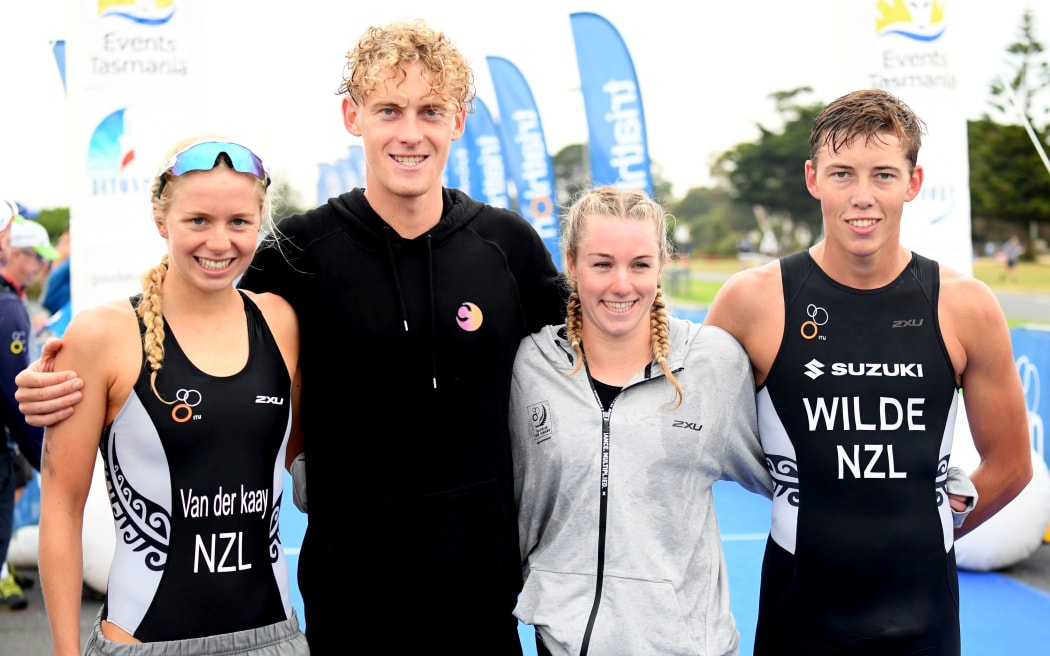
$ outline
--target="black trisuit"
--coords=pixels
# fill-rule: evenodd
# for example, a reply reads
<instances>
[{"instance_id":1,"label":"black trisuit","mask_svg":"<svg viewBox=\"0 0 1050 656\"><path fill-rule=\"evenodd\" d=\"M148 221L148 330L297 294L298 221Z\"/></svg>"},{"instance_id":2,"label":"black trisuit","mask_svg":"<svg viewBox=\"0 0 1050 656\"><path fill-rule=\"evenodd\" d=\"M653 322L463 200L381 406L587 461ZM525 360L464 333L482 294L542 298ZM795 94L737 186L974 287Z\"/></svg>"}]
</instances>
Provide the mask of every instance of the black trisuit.
<instances>
[{"instance_id":1,"label":"black trisuit","mask_svg":"<svg viewBox=\"0 0 1050 656\"><path fill-rule=\"evenodd\" d=\"M288 568L278 532L286 447L290 424L290 377L284 360L259 308L242 293L249 335L249 357L243 369L234 375L219 377L202 372L188 360L166 322L165 357L155 385L165 401L158 399L150 385L150 368L144 363L133 391L112 424L104 429L100 445L117 535L103 617L145 642L186 639L252 629L286 620L292 614Z\"/></svg>"},{"instance_id":2,"label":"black trisuit","mask_svg":"<svg viewBox=\"0 0 1050 656\"><path fill-rule=\"evenodd\" d=\"M953 368L941 336L937 315L939 272L937 263L916 254L896 280L879 289L857 290L835 283L803 252L781 260L787 319L780 349L758 396L761 440L774 481L772 524L764 558L755 654L914 654L959 655L960 647L958 584L951 513L945 486L959 396Z\"/></svg>"}]
</instances>

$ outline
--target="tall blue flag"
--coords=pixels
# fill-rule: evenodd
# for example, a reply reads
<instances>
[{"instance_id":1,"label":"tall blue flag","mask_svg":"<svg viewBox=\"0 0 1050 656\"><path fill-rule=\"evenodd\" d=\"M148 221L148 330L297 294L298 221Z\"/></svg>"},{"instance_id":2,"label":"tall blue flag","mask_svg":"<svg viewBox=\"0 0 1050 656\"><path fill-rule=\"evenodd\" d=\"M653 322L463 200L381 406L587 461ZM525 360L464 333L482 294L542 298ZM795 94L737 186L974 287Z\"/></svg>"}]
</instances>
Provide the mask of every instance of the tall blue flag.
<instances>
[{"instance_id":1,"label":"tall blue flag","mask_svg":"<svg viewBox=\"0 0 1050 656\"><path fill-rule=\"evenodd\" d=\"M353 144L348 147L348 157L339 161L344 184L344 191L348 191L354 188L364 188L366 184L366 161L363 146L359 144Z\"/></svg>"},{"instance_id":2,"label":"tall blue flag","mask_svg":"<svg viewBox=\"0 0 1050 656\"><path fill-rule=\"evenodd\" d=\"M495 90L500 117L498 127L510 179L515 186L519 213L531 223L545 243L556 265L561 269L561 255L559 243L559 231L552 160L547 149L539 114L532 94L523 76L514 64L504 58L489 56L487 61Z\"/></svg>"},{"instance_id":3,"label":"tall blue flag","mask_svg":"<svg viewBox=\"0 0 1050 656\"><path fill-rule=\"evenodd\" d=\"M66 44L65 40L57 40L52 42L52 52L57 64L64 90L66 87Z\"/></svg>"},{"instance_id":4,"label":"tall blue flag","mask_svg":"<svg viewBox=\"0 0 1050 656\"><path fill-rule=\"evenodd\" d=\"M478 98L474 99L475 113L467 120L464 139L469 145L472 155L470 159L471 195L476 198L496 207L507 208L511 207L507 186L507 177L504 154L496 123L488 107Z\"/></svg>"},{"instance_id":5,"label":"tall blue flag","mask_svg":"<svg viewBox=\"0 0 1050 656\"><path fill-rule=\"evenodd\" d=\"M344 191L342 181L342 177L338 169L334 164L328 163L319 163L319 171L317 193L317 205L324 205L329 199L337 196Z\"/></svg>"},{"instance_id":6,"label":"tall blue flag","mask_svg":"<svg viewBox=\"0 0 1050 656\"><path fill-rule=\"evenodd\" d=\"M472 197L477 198L473 192L473 182L471 178L470 163L471 154L469 146L465 138L466 131L462 138L451 142L448 158L442 174L442 183L444 187L460 189Z\"/></svg>"},{"instance_id":7,"label":"tall blue flag","mask_svg":"<svg viewBox=\"0 0 1050 656\"><path fill-rule=\"evenodd\" d=\"M642 189L652 195L652 185L645 124L640 92L631 56L618 31L603 17L593 13L581 12L570 15L589 130L589 148L592 180L595 184L608 184L623 188Z\"/></svg>"}]
</instances>

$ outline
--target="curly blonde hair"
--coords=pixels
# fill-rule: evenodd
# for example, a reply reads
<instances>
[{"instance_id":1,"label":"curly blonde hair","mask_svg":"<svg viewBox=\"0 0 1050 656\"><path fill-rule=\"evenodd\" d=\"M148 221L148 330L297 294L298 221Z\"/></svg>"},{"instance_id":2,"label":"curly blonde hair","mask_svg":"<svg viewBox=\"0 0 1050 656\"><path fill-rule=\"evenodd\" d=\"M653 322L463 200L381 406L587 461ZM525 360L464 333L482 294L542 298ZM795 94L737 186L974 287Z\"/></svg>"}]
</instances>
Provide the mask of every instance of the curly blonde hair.
<instances>
[{"instance_id":1,"label":"curly blonde hair","mask_svg":"<svg viewBox=\"0 0 1050 656\"><path fill-rule=\"evenodd\" d=\"M594 215L620 217L650 222L660 248L660 264L666 264L671 258L672 252L668 236L668 216L661 205L640 190L618 188L614 186L601 186L582 193L564 214L561 223L560 247L567 260L575 262L587 219ZM666 377L675 388L675 407L680 406L683 398L681 388L666 361L670 351L669 338L669 321L662 290L658 288L650 313L651 347L655 359ZM567 337L577 356L576 367L566 375L572 376L579 371L583 362L582 339L582 310L576 282L567 278L570 292L567 304L566 329Z\"/></svg>"},{"instance_id":2,"label":"curly blonde hair","mask_svg":"<svg viewBox=\"0 0 1050 656\"><path fill-rule=\"evenodd\" d=\"M152 390L159 400L170 405L176 402L164 399L156 387L156 379L163 365L165 333L162 306L162 285L169 267L169 257L165 253L159 263L145 272L141 278L142 298L137 308L137 314L142 320L146 328L143 343L144 353L151 371L150 381ZM172 157L195 144L207 141L214 141L235 143L224 137L212 136L185 139L177 143L165 156L160 170L151 185L152 215L157 222L163 220L179 182L180 177L174 175L165 167ZM261 211L261 230L274 230L272 211L273 200L268 192L268 184L254 177ZM219 157L215 162L216 167L232 168L225 158Z\"/></svg>"},{"instance_id":3,"label":"curly blonde hair","mask_svg":"<svg viewBox=\"0 0 1050 656\"><path fill-rule=\"evenodd\" d=\"M391 23L382 27L370 27L352 50L347 52L343 80L336 93L350 96L358 104L380 84L388 78L387 72L396 72L394 77L402 81L406 74L406 68L415 63L422 64L431 92L442 99L442 103L456 111L463 109L472 112L475 92L473 71L466 58L443 33L434 30L422 21Z\"/></svg>"}]
</instances>

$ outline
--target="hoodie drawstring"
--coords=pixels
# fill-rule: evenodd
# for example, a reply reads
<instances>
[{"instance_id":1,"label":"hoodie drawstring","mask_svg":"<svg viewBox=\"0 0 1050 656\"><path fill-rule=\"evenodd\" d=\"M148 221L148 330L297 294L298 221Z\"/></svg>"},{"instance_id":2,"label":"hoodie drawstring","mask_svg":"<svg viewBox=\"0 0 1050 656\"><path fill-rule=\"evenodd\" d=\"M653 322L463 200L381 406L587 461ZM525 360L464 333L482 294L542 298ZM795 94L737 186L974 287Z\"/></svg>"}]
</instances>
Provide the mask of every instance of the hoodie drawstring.
<instances>
[{"instance_id":1,"label":"hoodie drawstring","mask_svg":"<svg viewBox=\"0 0 1050 656\"><path fill-rule=\"evenodd\" d=\"M432 381L433 389L437 390L437 371L436 356L437 346L436 342L437 338L434 281L432 242L429 233L426 238L428 261L428 278L430 309L432 344L431 351Z\"/></svg>"},{"instance_id":2,"label":"hoodie drawstring","mask_svg":"<svg viewBox=\"0 0 1050 656\"><path fill-rule=\"evenodd\" d=\"M427 262L431 336L433 341L431 349L432 387L437 390L437 362L436 355L437 345L436 314L434 284L434 268L431 236L427 234L426 238ZM404 331L409 332L407 313L403 291L399 280L397 265L393 250L391 228L385 225L384 230L385 242L389 261L400 306Z\"/></svg>"},{"instance_id":3,"label":"hoodie drawstring","mask_svg":"<svg viewBox=\"0 0 1050 656\"><path fill-rule=\"evenodd\" d=\"M390 266L398 296L401 312L404 330L407 334L408 330L407 311L405 304L403 292L401 287L391 241L391 236L392 228L384 226L384 230L385 242L387 249L388 258L390 262Z\"/></svg>"}]
</instances>

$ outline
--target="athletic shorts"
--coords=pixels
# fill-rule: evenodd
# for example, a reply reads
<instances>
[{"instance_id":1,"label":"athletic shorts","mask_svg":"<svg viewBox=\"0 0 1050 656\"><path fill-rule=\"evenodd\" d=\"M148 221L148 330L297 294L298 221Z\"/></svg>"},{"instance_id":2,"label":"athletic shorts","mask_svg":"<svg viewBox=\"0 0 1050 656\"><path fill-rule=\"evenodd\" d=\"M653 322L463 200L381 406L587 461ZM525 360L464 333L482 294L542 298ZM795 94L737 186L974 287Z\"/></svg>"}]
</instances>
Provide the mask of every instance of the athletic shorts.
<instances>
[{"instance_id":1,"label":"athletic shorts","mask_svg":"<svg viewBox=\"0 0 1050 656\"><path fill-rule=\"evenodd\" d=\"M84 656L308 656L310 652L305 635L300 631L297 617L294 610L290 619L266 626L237 632L191 639L135 644L118 643L106 639L101 633L101 608L84 650Z\"/></svg>"}]
</instances>

